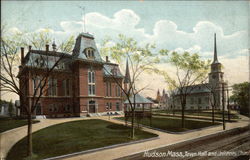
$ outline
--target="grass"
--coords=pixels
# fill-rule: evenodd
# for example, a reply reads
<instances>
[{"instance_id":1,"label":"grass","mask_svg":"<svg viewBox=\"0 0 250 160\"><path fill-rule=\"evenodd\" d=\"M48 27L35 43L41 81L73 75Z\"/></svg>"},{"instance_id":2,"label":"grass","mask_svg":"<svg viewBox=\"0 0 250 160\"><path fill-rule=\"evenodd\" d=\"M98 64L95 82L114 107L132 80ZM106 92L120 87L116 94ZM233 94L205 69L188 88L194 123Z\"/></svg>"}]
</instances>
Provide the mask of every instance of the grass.
<instances>
[{"instance_id":1,"label":"grass","mask_svg":"<svg viewBox=\"0 0 250 160\"><path fill-rule=\"evenodd\" d=\"M129 135L131 129L123 125L116 124L106 121L92 119L94 120L84 120L69 122L52 126L38 131L33 134L33 153L37 156L33 159L41 159L82 151L122 143L154 137L158 135L139 130L135 130L135 139L132 140ZM6 159L13 160L19 160L23 159L26 155L26 143L27 139L24 138L17 143L10 151Z\"/></svg>"},{"instance_id":2,"label":"grass","mask_svg":"<svg viewBox=\"0 0 250 160\"><path fill-rule=\"evenodd\" d=\"M212 112L210 111L199 111L201 112L195 111L185 111L185 115L188 116L193 115L197 116L212 117ZM171 114L172 116L173 112L174 111L166 110L156 110L152 112L155 113L162 113ZM220 111L215 111L215 118L222 118L222 112ZM238 115L231 113L230 115L231 119L239 119ZM226 110L225 112L225 118L229 117L228 116L228 114ZM181 114L181 111L175 111L175 114Z\"/></svg>"},{"instance_id":3,"label":"grass","mask_svg":"<svg viewBox=\"0 0 250 160\"><path fill-rule=\"evenodd\" d=\"M18 119L7 117L0 117L0 133L4 132L8 130L12 129L26 125L27 125L27 120L23 119ZM37 120L33 120L33 124L34 123L40 122Z\"/></svg>"},{"instance_id":4,"label":"grass","mask_svg":"<svg viewBox=\"0 0 250 160\"><path fill-rule=\"evenodd\" d=\"M210 122L203 121L189 120L185 120L185 128L182 128L181 125L181 119L179 118L174 118L159 116L153 116L152 119L152 127L168 131L175 132L180 132L187 131L189 130L202 128L212 126L213 124ZM138 123L148 126L150 126L150 121L148 118L144 118ZM118 119L124 120L124 117L119 117ZM219 123L215 123L214 125L217 125L221 123ZM129 120L130 122L130 119Z\"/></svg>"}]
</instances>

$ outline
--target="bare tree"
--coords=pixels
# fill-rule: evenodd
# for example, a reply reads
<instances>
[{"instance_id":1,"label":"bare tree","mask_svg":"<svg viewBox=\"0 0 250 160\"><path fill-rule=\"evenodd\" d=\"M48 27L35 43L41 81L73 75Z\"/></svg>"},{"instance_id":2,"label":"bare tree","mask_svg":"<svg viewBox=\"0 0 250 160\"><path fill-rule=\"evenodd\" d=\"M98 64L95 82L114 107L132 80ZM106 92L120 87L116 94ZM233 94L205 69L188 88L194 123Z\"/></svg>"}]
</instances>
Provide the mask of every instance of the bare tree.
<instances>
[{"instance_id":1,"label":"bare tree","mask_svg":"<svg viewBox=\"0 0 250 160\"><path fill-rule=\"evenodd\" d=\"M32 117L39 101L41 97L46 93L49 88L48 83L49 79L58 68L61 62L68 54L59 54L53 58L51 63L51 55L48 50L43 52L43 54L36 54L36 61L31 53L31 46L29 49L29 55L26 56L27 58L24 57L24 48L21 48L21 65L20 63L19 50L20 46L27 43L27 41L15 41L16 39L5 38L1 37L1 72L0 79L2 83L1 86L1 90L5 92L9 92L17 94L20 98L21 106L20 106L25 114L28 122L27 139L27 156L32 156ZM30 42L38 47L42 47L38 44L45 44L50 41L46 39L37 39ZM33 84L33 91L31 95L26 95L28 94L27 90L30 82L30 78L32 78ZM28 96L30 97L31 101L28 100ZM19 68L19 73L17 72Z\"/></svg>"}]
</instances>

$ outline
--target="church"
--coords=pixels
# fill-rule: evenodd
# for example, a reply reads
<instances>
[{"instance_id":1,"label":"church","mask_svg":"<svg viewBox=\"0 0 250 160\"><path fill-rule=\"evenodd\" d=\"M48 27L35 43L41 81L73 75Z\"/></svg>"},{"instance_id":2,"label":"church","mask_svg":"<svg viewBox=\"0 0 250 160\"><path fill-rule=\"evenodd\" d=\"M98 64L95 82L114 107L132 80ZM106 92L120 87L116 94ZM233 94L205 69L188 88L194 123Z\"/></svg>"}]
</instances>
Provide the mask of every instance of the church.
<instances>
[{"instance_id":1,"label":"church","mask_svg":"<svg viewBox=\"0 0 250 160\"><path fill-rule=\"evenodd\" d=\"M199 84L191 86L188 86L187 90L191 90L190 91L187 96L186 101L186 110L210 110L214 107L215 110L222 110L223 106L223 102L226 110L226 96L227 82L224 81L224 74L222 70L222 65L219 61L217 56L216 35L215 33L214 38L214 58L212 63L210 72L208 75L208 83L203 84ZM181 104L180 102L178 93L176 93L172 98L175 100L169 100L168 103L167 108L169 109L180 110L181 108Z\"/></svg>"},{"instance_id":2,"label":"church","mask_svg":"<svg viewBox=\"0 0 250 160\"><path fill-rule=\"evenodd\" d=\"M33 97L36 97L35 89L37 88L40 80L39 74L43 74L42 70L34 71L42 68L45 66L52 66L59 57L64 57L53 70L48 79L46 89L39 100L36 107L35 115L42 115L48 117L67 117L93 115L107 114L107 112L111 112L115 114L119 114L123 110L122 105L122 91L118 84L122 84L124 77L121 73L118 64L111 63L107 57L103 60L97 48L93 35L86 33L80 33L77 37L72 53L64 53L56 51L56 46L53 42L52 50L49 49L49 45L46 45L46 50L33 50L30 45L28 52L24 57L24 48L21 48L21 65L19 68L19 72L18 76L20 81L20 85L27 85L24 88L25 97L24 97L26 105L30 105ZM24 108L21 108L21 114L25 114Z\"/></svg>"}]
</instances>

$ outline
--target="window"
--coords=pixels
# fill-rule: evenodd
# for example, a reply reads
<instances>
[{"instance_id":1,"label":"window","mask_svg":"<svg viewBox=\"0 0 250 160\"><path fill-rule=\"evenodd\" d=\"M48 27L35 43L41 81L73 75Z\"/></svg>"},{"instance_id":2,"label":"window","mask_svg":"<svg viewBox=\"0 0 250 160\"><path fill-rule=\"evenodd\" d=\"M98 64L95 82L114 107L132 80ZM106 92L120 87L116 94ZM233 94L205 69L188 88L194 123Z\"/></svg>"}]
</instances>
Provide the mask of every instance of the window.
<instances>
[{"instance_id":1,"label":"window","mask_svg":"<svg viewBox=\"0 0 250 160\"><path fill-rule=\"evenodd\" d=\"M111 98L112 94L112 85L113 84L109 83L109 95Z\"/></svg>"},{"instance_id":2,"label":"window","mask_svg":"<svg viewBox=\"0 0 250 160\"><path fill-rule=\"evenodd\" d=\"M116 110L119 111L120 111L120 103L118 101L116 104Z\"/></svg>"},{"instance_id":3,"label":"window","mask_svg":"<svg viewBox=\"0 0 250 160\"><path fill-rule=\"evenodd\" d=\"M85 51L86 57L89 58L94 58L94 50L91 48L87 48Z\"/></svg>"},{"instance_id":4,"label":"window","mask_svg":"<svg viewBox=\"0 0 250 160\"><path fill-rule=\"evenodd\" d=\"M109 103L106 103L106 110L109 110Z\"/></svg>"},{"instance_id":5,"label":"window","mask_svg":"<svg viewBox=\"0 0 250 160\"><path fill-rule=\"evenodd\" d=\"M48 90L48 95L51 96L56 96L57 94L57 80L53 78L49 78L48 87L49 87Z\"/></svg>"},{"instance_id":6,"label":"window","mask_svg":"<svg viewBox=\"0 0 250 160\"><path fill-rule=\"evenodd\" d=\"M95 72L93 71L88 71L88 91L89 95L95 95Z\"/></svg>"},{"instance_id":7,"label":"window","mask_svg":"<svg viewBox=\"0 0 250 160\"><path fill-rule=\"evenodd\" d=\"M57 105L55 104L51 104L49 108L49 111L52 112L58 112L59 110Z\"/></svg>"},{"instance_id":8,"label":"window","mask_svg":"<svg viewBox=\"0 0 250 160\"><path fill-rule=\"evenodd\" d=\"M205 102L208 103L209 103L209 97L205 97Z\"/></svg>"},{"instance_id":9,"label":"window","mask_svg":"<svg viewBox=\"0 0 250 160\"><path fill-rule=\"evenodd\" d=\"M68 103L65 107L64 105L64 110L65 112L69 112L70 110L70 105Z\"/></svg>"},{"instance_id":10,"label":"window","mask_svg":"<svg viewBox=\"0 0 250 160\"><path fill-rule=\"evenodd\" d=\"M112 103L110 101L109 107L111 111L112 108Z\"/></svg>"},{"instance_id":11,"label":"window","mask_svg":"<svg viewBox=\"0 0 250 160\"><path fill-rule=\"evenodd\" d=\"M106 95L108 98L109 94L109 84L110 83L106 82Z\"/></svg>"},{"instance_id":12,"label":"window","mask_svg":"<svg viewBox=\"0 0 250 160\"><path fill-rule=\"evenodd\" d=\"M109 104L107 101L106 106L106 110L111 110L112 108L112 103L110 102Z\"/></svg>"},{"instance_id":13,"label":"window","mask_svg":"<svg viewBox=\"0 0 250 160\"><path fill-rule=\"evenodd\" d=\"M119 86L120 85L116 85L116 88L115 93L116 97L120 97L121 95L121 90Z\"/></svg>"},{"instance_id":14,"label":"window","mask_svg":"<svg viewBox=\"0 0 250 160\"><path fill-rule=\"evenodd\" d=\"M194 104L194 99L192 97L190 100L190 104Z\"/></svg>"},{"instance_id":15,"label":"window","mask_svg":"<svg viewBox=\"0 0 250 160\"><path fill-rule=\"evenodd\" d=\"M65 63L59 63L57 67L59 69L65 69Z\"/></svg>"},{"instance_id":16,"label":"window","mask_svg":"<svg viewBox=\"0 0 250 160\"><path fill-rule=\"evenodd\" d=\"M69 96L70 94L70 80L68 79L64 80L63 81L63 87L62 85L63 88L64 96Z\"/></svg>"},{"instance_id":17,"label":"window","mask_svg":"<svg viewBox=\"0 0 250 160\"><path fill-rule=\"evenodd\" d=\"M198 104L201 104L202 103L202 99L200 98L198 98Z\"/></svg>"},{"instance_id":18,"label":"window","mask_svg":"<svg viewBox=\"0 0 250 160\"><path fill-rule=\"evenodd\" d=\"M106 95L107 97L111 97L112 95L112 83L110 82L106 82Z\"/></svg>"},{"instance_id":19,"label":"window","mask_svg":"<svg viewBox=\"0 0 250 160\"><path fill-rule=\"evenodd\" d=\"M34 78L33 79L33 94L39 95L41 87L40 78L38 77ZM36 92L36 93L35 94L35 92Z\"/></svg>"},{"instance_id":20,"label":"window","mask_svg":"<svg viewBox=\"0 0 250 160\"><path fill-rule=\"evenodd\" d=\"M35 63L36 67L44 67L45 63L45 61L43 57L41 56L40 58L36 58Z\"/></svg>"}]
</instances>

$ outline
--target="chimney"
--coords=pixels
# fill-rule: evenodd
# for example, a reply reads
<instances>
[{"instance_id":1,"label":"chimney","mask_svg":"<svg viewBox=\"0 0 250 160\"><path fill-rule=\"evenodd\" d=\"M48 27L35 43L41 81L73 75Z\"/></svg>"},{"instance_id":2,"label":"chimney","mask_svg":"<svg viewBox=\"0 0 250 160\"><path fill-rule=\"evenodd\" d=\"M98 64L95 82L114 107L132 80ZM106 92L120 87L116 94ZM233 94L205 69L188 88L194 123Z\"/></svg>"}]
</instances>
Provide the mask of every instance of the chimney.
<instances>
[{"instance_id":1,"label":"chimney","mask_svg":"<svg viewBox=\"0 0 250 160\"><path fill-rule=\"evenodd\" d=\"M25 48L21 47L21 64L23 64L24 60L24 49Z\"/></svg>"},{"instance_id":2,"label":"chimney","mask_svg":"<svg viewBox=\"0 0 250 160\"><path fill-rule=\"evenodd\" d=\"M107 55L106 58L106 62L109 62L109 59Z\"/></svg>"},{"instance_id":3,"label":"chimney","mask_svg":"<svg viewBox=\"0 0 250 160\"><path fill-rule=\"evenodd\" d=\"M49 46L50 45L46 44L46 52L50 51L49 50Z\"/></svg>"},{"instance_id":4,"label":"chimney","mask_svg":"<svg viewBox=\"0 0 250 160\"><path fill-rule=\"evenodd\" d=\"M32 46L30 44L29 47L29 51L31 51Z\"/></svg>"}]
</instances>

